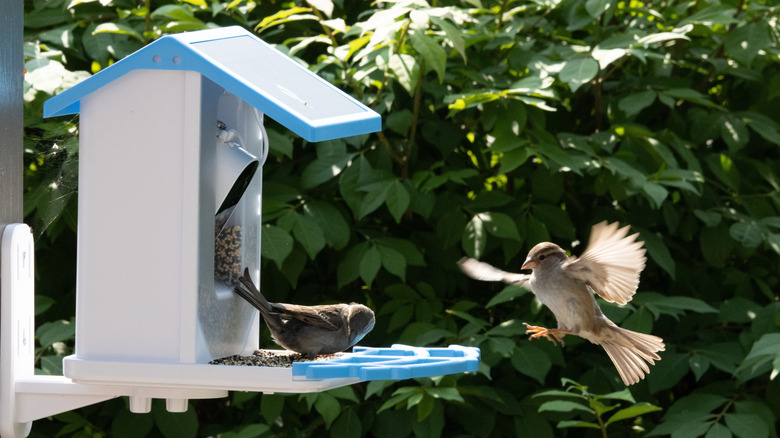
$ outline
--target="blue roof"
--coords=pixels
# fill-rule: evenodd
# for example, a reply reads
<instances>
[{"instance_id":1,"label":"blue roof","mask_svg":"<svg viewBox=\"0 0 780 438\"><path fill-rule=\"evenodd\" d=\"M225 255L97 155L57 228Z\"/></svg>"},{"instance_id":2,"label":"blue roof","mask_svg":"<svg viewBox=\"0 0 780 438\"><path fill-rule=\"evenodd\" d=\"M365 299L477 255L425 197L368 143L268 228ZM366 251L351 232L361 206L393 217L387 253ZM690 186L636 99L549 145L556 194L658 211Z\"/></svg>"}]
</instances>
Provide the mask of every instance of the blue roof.
<instances>
[{"instance_id":1,"label":"blue roof","mask_svg":"<svg viewBox=\"0 0 780 438\"><path fill-rule=\"evenodd\" d=\"M309 141L320 141L380 131L382 118L375 112L332 85L241 27L234 26L166 36L157 40L44 103L44 118L79 113L81 99L133 70L139 69L196 71Z\"/></svg>"},{"instance_id":2,"label":"blue roof","mask_svg":"<svg viewBox=\"0 0 780 438\"><path fill-rule=\"evenodd\" d=\"M425 348L395 344L391 348L353 347L353 354L318 362L308 361L293 363L293 379L308 379L317 380L333 378L357 378L363 381L408 379L477 371L479 366L480 352L478 348L452 345L447 348Z\"/></svg>"}]
</instances>

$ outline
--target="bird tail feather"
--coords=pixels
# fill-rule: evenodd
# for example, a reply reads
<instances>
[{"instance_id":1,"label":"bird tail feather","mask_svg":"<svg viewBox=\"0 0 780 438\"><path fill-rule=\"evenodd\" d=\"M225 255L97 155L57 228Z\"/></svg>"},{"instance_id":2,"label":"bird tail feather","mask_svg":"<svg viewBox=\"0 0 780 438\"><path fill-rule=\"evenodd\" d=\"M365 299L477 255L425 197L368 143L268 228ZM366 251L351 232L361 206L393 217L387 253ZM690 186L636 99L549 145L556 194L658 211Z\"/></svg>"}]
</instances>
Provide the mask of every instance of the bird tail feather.
<instances>
[{"instance_id":1,"label":"bird tail feather","mask_svg":"<svg viewBox=\"0 0 780 438\"><path fill-rule=\"evenodd\" d=\"M243 277L239 277L239 283L234 287L234 292L252 305L264 314L271 312L272 308L270 304L255 286L249 274L248 269L245 269Z\"/></svg>"},{"instance_id":2,"label":"bird tail feather","mask_svg":"<svg viewBox=\"0 0 780 438\"><path fill-rule=\"evenodd\" d=\"M607 342L602 342L601 344L617 369L625 385L630 385L639 382L649 371L648 364L653 365L655 360L661 360L657 352L666 350L662 339L655 336L632 331L615 326L609 326L612 335Z\"/></svg>"}]
</instances>

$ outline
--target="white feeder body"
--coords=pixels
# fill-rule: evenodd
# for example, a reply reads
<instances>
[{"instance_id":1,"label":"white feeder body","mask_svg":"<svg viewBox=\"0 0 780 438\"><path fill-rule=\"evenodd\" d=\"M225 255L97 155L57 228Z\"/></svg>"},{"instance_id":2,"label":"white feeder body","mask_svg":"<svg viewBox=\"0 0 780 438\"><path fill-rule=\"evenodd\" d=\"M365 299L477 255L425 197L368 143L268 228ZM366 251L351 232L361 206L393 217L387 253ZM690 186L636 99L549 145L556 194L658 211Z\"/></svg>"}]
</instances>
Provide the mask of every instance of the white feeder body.
<instances>
[{"instance_id":1,"label":"white feeder body","mask_svg":"<svg viewBox=\"0 0 780 438\"><path fill-rule=\"evenodd\" d=\"M254 139L243 146L256 156L262 156L262 141L254 109L198 73L189 71L134 70L85 97L81 102L80 155L76 356L81 360L181 363L205 363L213 359L258 348L258 322L254 310L232 294L231 288L215 282L214 180L217 119L242 131L241 139ZM237 271L247 266L256 278L259 274L259 237L261 178L259 169L231 220L231 227L240 227L240 260L236 261Z\"/></svg>"}]
</instances>

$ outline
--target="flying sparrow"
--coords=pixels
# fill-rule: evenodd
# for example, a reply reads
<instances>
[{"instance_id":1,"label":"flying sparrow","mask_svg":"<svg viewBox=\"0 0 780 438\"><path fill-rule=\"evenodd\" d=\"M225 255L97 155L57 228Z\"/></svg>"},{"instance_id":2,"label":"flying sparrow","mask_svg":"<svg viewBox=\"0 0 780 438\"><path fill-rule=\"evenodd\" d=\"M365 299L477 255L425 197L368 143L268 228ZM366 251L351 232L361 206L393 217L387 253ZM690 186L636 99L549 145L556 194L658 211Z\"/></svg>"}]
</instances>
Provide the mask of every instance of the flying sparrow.
<instances>
[{"instance_id":1,"label":"flying sparrow","mask_svg":"<svg viewBox=\"0 0 780 438\"><path fill-rule=\"evenodd\" d=\"M268 302L255 286L247 268L234 289L236 293L259 310L275 342L286 349L300 353L312 359L319 354L329 354L341 352L353 346L372 330L375 324L375 317L373 311L364 305L354 303L310 306Z\"/></svg>"},{"instance_id":2,"label":"flying sparrow","mask_svg":"<svg viewBox=\"0 0 780 438\"><path fill-rule=\"evenodd\" d=\"M486 281L499 281L520 286L533 292L540 301L552 311L558 322L558 329L549 329L525 324L530 338L544 337L555 343L556 338L562 344L564 335L577 335L603 347L617 369L624 383L630 385L638 382L650 371L646 363L654 364L654 360L660 360L657 351L665 351L662 338L621 328L604 316L592 293L596 293L606 300L622 305L630 301L638 286L640 273L646 264L645 251L642 241L636 241L638 234L628 235L629 226L618 229L618 223L601 222L592 227L589 243L581 257L569 257L558 245L548 242L541 243L532 248L521 269L532 269L531 275L505 272L485 263L469 258L461 259L458 263L463 272L475 279Z\"/></svg>"}]
</instances>

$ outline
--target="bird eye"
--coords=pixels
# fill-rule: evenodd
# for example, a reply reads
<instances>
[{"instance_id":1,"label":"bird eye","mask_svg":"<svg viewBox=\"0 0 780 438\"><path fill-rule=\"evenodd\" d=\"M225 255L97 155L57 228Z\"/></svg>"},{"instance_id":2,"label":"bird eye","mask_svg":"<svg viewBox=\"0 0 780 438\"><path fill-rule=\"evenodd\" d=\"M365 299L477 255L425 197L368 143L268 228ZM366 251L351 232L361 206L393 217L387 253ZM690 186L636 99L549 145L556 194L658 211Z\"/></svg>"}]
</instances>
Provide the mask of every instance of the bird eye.
<instances>
[{"instance_id":1,"label":"bird eye","mask_svg":"<svg viewBox=\"0 0 780 438\"><path fill-rule=\"evenodd\" d=\"M540 261L544 260L546 256L544 255L540 255L539 258Z\"/></svg>"}]
</instances>

